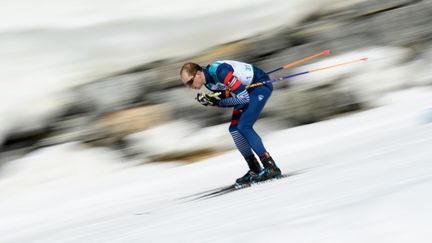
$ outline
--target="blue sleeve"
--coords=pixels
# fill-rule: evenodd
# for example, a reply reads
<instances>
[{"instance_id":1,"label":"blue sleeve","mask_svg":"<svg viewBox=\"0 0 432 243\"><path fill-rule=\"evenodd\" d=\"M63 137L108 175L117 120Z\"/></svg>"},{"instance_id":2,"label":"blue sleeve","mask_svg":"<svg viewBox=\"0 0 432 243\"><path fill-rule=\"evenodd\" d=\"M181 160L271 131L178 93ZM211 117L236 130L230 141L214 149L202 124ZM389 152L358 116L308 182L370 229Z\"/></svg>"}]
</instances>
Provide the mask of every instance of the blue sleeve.
<instances>
[{"instance_id":1,"label":"blue sleeve","mask_svg":"<svg viewBox=\"0 0 432 243\"><path fill-rule=\"evenodd\" d=\"M221 99L219 103L219 107L232 107L237 105L249 103L250 98L246 88L237 77L233 75L234 70L233 70L232 66L226 63L223 63L217 68L216 73L220 82L224 82L222 83L229 88L231 92L235 94L235 97L225 98Z\"/></svg>"}]
</instances>

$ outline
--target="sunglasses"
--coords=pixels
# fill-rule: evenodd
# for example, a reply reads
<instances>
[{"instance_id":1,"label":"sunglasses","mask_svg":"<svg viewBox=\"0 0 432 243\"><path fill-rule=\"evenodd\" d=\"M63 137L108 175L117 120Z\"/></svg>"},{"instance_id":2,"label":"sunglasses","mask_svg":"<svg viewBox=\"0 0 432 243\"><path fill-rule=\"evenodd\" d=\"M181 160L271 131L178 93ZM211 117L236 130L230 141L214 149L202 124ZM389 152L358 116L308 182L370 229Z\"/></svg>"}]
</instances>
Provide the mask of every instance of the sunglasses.
<instances>
[{"instance_id":1,"label":"sunglasses","mask_svg":"<svg viewBox=\"0 0 432 243\"><path fill-rule=\"evenodd\" d=\"M195 76L196 78L197 72L195 72L195 73L191 79L185 83L186 86L191 87L194 81Z\"/></svg>"}]
</instances>

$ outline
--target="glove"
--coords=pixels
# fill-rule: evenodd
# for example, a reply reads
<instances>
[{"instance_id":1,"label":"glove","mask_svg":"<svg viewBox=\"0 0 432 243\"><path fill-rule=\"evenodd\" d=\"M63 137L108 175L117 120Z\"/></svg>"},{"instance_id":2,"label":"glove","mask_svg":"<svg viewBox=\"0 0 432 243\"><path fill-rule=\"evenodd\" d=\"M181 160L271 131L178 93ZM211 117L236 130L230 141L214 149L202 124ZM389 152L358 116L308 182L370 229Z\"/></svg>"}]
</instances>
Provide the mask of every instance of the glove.
<instances>
[{"instance_id":1,"label":"glove","mask_svg":"<svg viewBox=\"0 0 432 243\"><path fill-rule=\"evenodd\" d=\"M220 97L221 93L219 92L215 93L209 93L205 94L203 93L198 93L195 99L201 104L205 106L218 106L220 101L219 95Z\"/></svg>"}]
</instances>

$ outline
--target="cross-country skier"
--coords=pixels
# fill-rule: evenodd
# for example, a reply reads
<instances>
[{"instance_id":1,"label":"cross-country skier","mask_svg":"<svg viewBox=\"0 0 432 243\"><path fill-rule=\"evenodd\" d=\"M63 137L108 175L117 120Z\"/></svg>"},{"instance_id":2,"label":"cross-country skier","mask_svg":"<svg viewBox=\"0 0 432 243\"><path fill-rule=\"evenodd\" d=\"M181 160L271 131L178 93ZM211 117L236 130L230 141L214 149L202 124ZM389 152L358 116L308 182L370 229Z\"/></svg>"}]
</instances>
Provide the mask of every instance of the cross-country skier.
<instances>
[{"instance_id":1,"label":"cross-country skier","mask_svg":"<svg viewBox=\"0 0 432 243\"><path fill-rule=\"evenodd\" d=\"M263 81L269 80L269 76L265 72L251 64L230 60L216 61L204 68L195 63L185 63L180 71L181 80L187 87L198 90L204 85L211 93L204 94L199 92L196 98L198 102L205 106L229 107L233 107L231 122L229 129L231 135L237 148L245 159L249 167L249 171L242 177L236 180L236 185L242 185L279 177L281 176L281 171L265 148L260 137L252 127L258 118L272 92L273 88L271 83L251 88L247 88L248 85ZM261 167L253 152L258 155L264 168Z\"/></svg>"}]
</instances>

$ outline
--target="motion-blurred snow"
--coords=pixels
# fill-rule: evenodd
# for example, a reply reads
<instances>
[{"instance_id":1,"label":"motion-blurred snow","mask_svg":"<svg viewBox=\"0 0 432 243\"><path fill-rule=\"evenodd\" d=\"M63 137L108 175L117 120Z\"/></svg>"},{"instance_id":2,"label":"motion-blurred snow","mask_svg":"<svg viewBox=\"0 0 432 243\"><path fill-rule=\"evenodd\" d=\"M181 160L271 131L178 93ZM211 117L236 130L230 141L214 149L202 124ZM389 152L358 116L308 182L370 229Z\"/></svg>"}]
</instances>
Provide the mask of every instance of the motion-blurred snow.
<instances>
[{"instance_id":1,"label":"motion-blurred snow","mask_svg":"<svg viewBox=\"0 0 432 243\"><path fill-rule=\"evenodd\" d=\"M383 44L330 57L323 61L296 68L298 72L367 56L370 61L293 79L293 86L344 81L340 87L352 91L370 107L376 108L322 122L264 134L265 144L285 172L302 171L299 175L208 200L191 202L178 199L205 190L231 184L247 170L238 151L234 151L187 165L177 161L139 165L145 159L129 160L118 151L105 147L88 147L78 142L71 142L38 149L0 167L0 242L54 242L261 242L270 240L301 242L390 242L431 242L430 224L432 199L428 193L432 185L431 149L432 141L432 90L412 87L431 84L431 49L424 51L421 58L408 61L418 54L412 46L387 46ZM66 89L148 62L169 58L192 56L210 47L260 34L281 26L293 26L312 13L331 11L362 0L351 1L335 0L294 0L182 1L164 0L160 1L138 0L127 1L5 0L0 3L0 47L0 80L0 146L7 134L43 129L54 115L63 112L67 104L76 99ZM224 124L197 131L197 126L180 120L166 123L127 137L137 151L156 157L168 152L208 149L212 143L224 141L221 151L233 146Z\"/></svg>"},{"instance_id":2,"label":"motion-blurred snow","mask_svg":"<svg viewBox=\"0 0 432 243\"><path fill-rule=\"evenodd\" d=\"M429 228L432 212L429 206L432 200L427 192L432 185L432 168L430 164L432 139L432 123L422 123L419 118L423 111L432 105L430 89L415 89L383 97L384 106L352 115L272 133L263 138L284 172L301 171L298 175L207 200L190 201L180 198L209 189L230 184L247 169L238 152L234 151L193 164L180 166L176 164L153 164L131 168L127 166L115 170L115 154L110 151L77 149L77 145L72 144L59 146L35 153L19 163L4 170L11 177L0 179L0 225L2 242L161 242L261 242L267 240L306 242L413 242L428 243L432 238ZM19 188L20 184L8 183L13 179L17 182L22 182L40 176L46 176L50 180L37 182L31 187ZM44 170L53 168L52 163L68 163L63 172ZM18 173L19 166L26 166L26 171ZM33 161L33 166L25 161Z\"/></svg>"}]
</instances>

